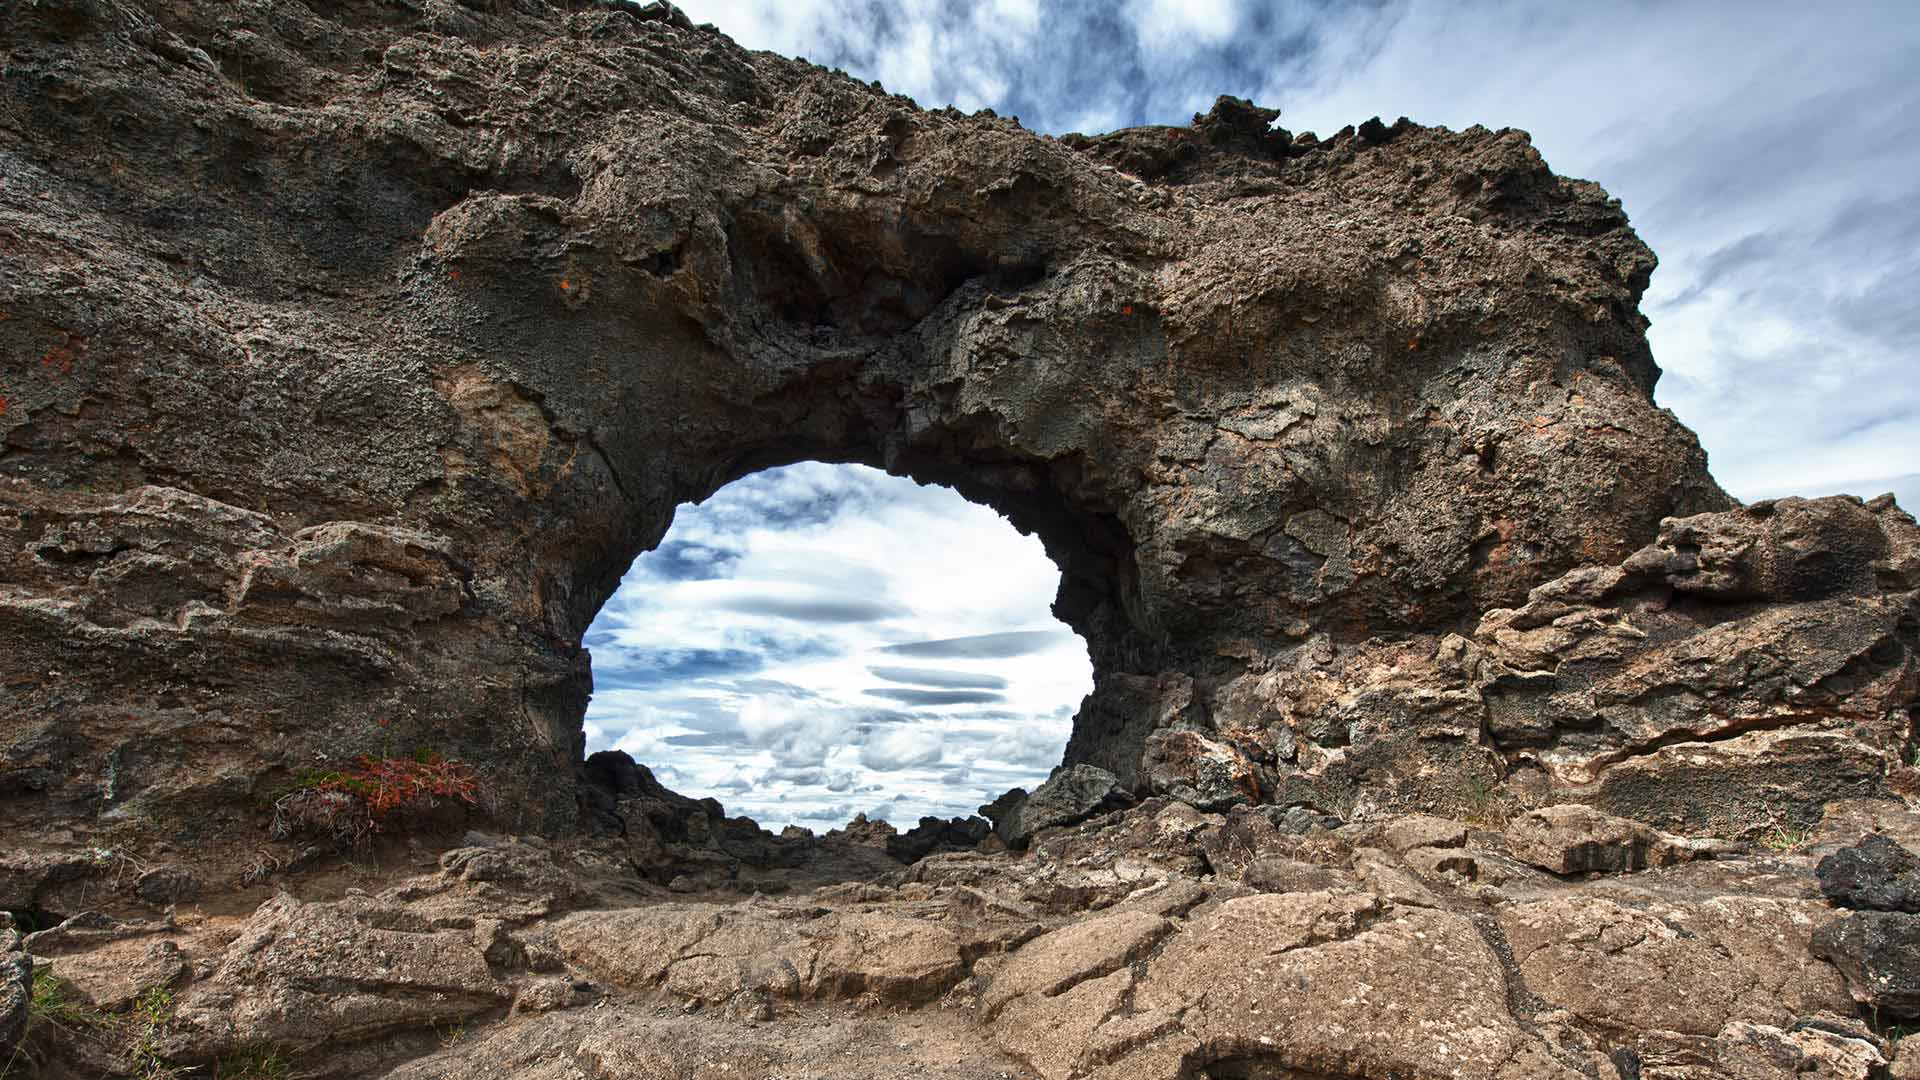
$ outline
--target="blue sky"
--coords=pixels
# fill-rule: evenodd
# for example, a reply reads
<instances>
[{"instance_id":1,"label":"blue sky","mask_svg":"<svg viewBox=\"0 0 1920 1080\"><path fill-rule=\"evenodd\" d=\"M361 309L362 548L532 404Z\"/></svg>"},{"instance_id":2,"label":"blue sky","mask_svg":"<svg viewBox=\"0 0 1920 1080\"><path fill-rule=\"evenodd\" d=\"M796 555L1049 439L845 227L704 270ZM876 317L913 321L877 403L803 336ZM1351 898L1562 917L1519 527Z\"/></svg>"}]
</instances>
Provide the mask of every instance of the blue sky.
<instances>
[{"instance_id":1,"label":"blue sky","mask_svg":"<svg viewBox=\"0 0 1920 1080\"><path fill-rule=\"evenodd\" d=\"M1223 92L1283 109L1282 126L1325 134L1375 115L1444 126L1524 127L1555 170L1606 185L1662 260L1643 305L1663 377L1657 398L1700 434L1718 479L1738 497L1896 490L1905 506L1920 504L1920 3L1677 2L1196 0L689 0L680 6L740 41L875 79L928 107L991 108L1041 132L1100 131L1141 123L1184 123ZM643 558L601 621L641 615L681 651L626 670L590 637L599 689L589 717L599 746L621 741L687 787L778 822L820 825L839 810L963 813L1010 776L1030 784L1058 759L1086 660L1070 647L1012 658L875 659L873 648L1050 626L1046 611L1057 576L1033 541L1013 545L1011 527L951 494L849 469L808 466L793 479L749 477L683 517L659 552ZM833 552L842 578L787 577L789 592L767 591L760 560L775 550L806 564L805 542ZM967 671L1006 680L1007 686L947 686L887 667ZM930 591L916 574L965 584ZM976 594L1000 598L993 604L945 606ZM1001 738L1024 740L1004 756L991 748ZM1046 754L1024 746L1054 737Z\"/></svg>"}]
</instances>

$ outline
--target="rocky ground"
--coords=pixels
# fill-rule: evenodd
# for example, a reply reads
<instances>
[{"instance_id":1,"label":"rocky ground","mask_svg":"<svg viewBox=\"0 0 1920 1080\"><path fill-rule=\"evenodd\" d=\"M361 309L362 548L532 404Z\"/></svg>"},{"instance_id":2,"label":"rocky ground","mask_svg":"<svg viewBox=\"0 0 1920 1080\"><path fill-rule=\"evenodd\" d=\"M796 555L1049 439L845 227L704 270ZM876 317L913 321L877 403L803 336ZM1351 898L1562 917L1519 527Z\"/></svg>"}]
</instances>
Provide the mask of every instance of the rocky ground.
<instances>
[{"instance_id":1,"label":"rocky ground","mask_svg":"<svg viewBox=\"0 0 1920 1080\"><path fill-rule=\"evenodd\" d=\"M784 875L741 866L715 830L661 849L681 860L703 851L709 878L641 876L627 837L571 842L473 832L444 854L291 875L257 908L228 897L72 915L53 927L5 931L11 973L0 1030L23 1033L8 1076L719 1078L1270 1078L1668 1080L1909 1077L1920 1071L1920 913L1920 814L1895 800L1836 801L1814 831L1748 843L1677 837L1573 803L1464 822L1418 814L1347 823L1305 811L1242 807L1214 814L1159 797L1117 811L1065 774L1035 796L1095 817L1039 829L1020 852L993 838L905 862L884 853L892 829L875 825L809 840ZM31 1006L22 955L35 966Z\"/></svg>"},{"instance_id":2,"label":"rocky ground","mask_svg":"<svg viewBox=\"0 0 1920 1080\"><path fill-rule=\"evenodd\" d=\"M746 51L667 4L586 0L31 0L0 4L0 838L0 1062L19 1075L728 1077L1731 1078L1914 1076L1920 992L1912 800L1920 785L1920 526L1888 496L1734 503L1713 481L1696 438L1652 399L1658 375L1638 306L1656 261L1605 190L1552 172L1523 132L1366 121L1334 133L1286 132L1273 109L1226 97L1186 125L1043 137L1007 117L932 109L805 61ZM634 556L659 542L677 507L755 469L807 459L865 462L957 489L1039 536L1064 573L1053 611L1087 640L1095 678L1055 778L967 820L779 835L667 790L621 756L584 756L581 720L593 677L581 635ZM374 835L363 769L414 771L440 787L436 812Z\"/></svg>"}]
</instances>

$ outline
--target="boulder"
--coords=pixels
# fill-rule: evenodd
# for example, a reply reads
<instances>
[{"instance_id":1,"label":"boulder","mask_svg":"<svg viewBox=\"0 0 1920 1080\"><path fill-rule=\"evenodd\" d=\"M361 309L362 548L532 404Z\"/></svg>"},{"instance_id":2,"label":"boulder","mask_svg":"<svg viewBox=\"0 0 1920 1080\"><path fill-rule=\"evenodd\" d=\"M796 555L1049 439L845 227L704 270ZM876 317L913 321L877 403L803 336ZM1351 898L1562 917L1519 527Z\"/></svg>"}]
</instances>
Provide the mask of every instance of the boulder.
<instances>
[{"instance_id":1,"label":"boulder","mask_svg":"<svg viewBox=\"0 0 1920 1080\"><path fill-rule=\"evenodd\" d=\"M1605 813L1583 804L1563 804L1526 812L1510 821L1503 836L1509 851L1517 858L1555 874L1566 875L1594 872L1624 872L1671 865L1708 855L1716 848L1713 844L1666 835L1644 824Z\"/></svg>"},{"instance_id":2,"label":"boulder","mask_svg":"<svg viewBox=\"0 0 1920 1080\"><path fill-rule=\"evenodd\" d=\"M1388 907L1364 894L1322 892L1260 895L1227 901L1174 936L1149 964L1132 999L1136 1014L1178 1017L1178 1028L1192 1041L1186 1064L1216 1076L1484 1077L1490 1080L1568 1080L1589 1075L1550 1043L1529 1032L1509 1011L1502 962L1466 917L1446 912Z\"/></svg>"},{"instance_id":3,"label":"boulder","mask_svg":"<svg viewBox=\"0 0 1920 1080\"><path fill-rule=\"evenodd\" d=\"M992 825L988 820L980 817L943 819L923 816L914 828L887 839L884 848L890 856L904 863L912 863L938 851L972 851L991 833Z\"/></svg>"},{"instance_id":4,"label":"boulder","mask_svg":"<svg viewBox=\"0 0 1920 1080\"><path fill-rule=\"evenodd\" d=\"M168 1038L176 1056L213 1056L267 1044L296 1052L440 1024L455 1024L508 1003L511 993L495 980L471 930L439 929L404 910L357 898L328 903L305 902L283 893L259 906L207 976L180 993Z\"/></svg>"},{"instance_id":5,"label":"boulder","mask_svg":"<svg viewBox=\"0 0 1920 1080\"><path fill-rule=\"evenodd\" d=\"M192 973L187 957L173 940L129 938L82 951L66 952L48 961L54 973L80 998L92 1007L108 1012L122 1012L151 991L165 990L184 982Z\"/></svg>"},{"instance_id":6,"label":"boulder","mask_svg":"<svg viewBox=\"0 0 1920 1080\"><path fill-rule=\"evenodd\" d=\"M1060 770L1039 786L1002 819L1000 833L1010 846L1025 847L1036 833L1043 829L1075 824L1131 804L1132 800L1113 773L1091 765L1074 765Z\"/></svg>"},{"instance_id":7,"label":"boulder","mask_svg":"<svg viewBox=\"0 0 1920 1080\"><path fill-rule=\"evenodd\" d=\"M995 971L980 998L981 1018L990 1021L1013 1000L1028 996L1053 998L1088 980L1107 975L1141 958L1153 946L1174 929L1170 921L1148 912L1121 912L1087 919L1038 937L1023 946Z\"/></svg>"},{"instance_id":8,"label":"boulder","mask_svg":"<svg viewBox=\"0 0 1920 1080\"><path fill-rule=\"evenodd\" d=\"M186 868L169 865L163 865L147 870L135 880L134 891L141 900L158 907L197 900L202 893L202 883L196 875Z\"/></svg>"},{"instance_id":9,"label":"boulder","mask_svg":"<svg viewBox=\"0 0 1920 1080\"><path fill-rule=\"evenodd\" d=\"M610 985L664 990L682 999L705 1004L723 1004L742 992L786 999L873 997L888 1002L919 1003L938 996L963 975L960 946L949 929L929 920L879 913L739 908L692 904L666 909L644 908L576 913L559 920L552 928L554 942L568 960Z\"/></svg>"},{"instance_id":10,"label":"boulder","mask_svg":"<svg viewBox=\"0 0 1920 1080\"><path fill-rule=\"evenodd\" d=\"M1869 835L1856 844L1822 857L1815 871L1822 891L1836 905L1847 908L1920 914L1920 858L1884 835Z\"/></svg>"},{"instance_id":11,"label":"boulder","mask_svg":"<svg viewBox=\"0 0 1920 1080\"><path fill-rule=\"evenodd\" d=\"M1812 953L1831 962L1842 972L1854 1000L1877 1014L1893 1019L1920 1018L1920 915L1877 911L1853 911L1820 927L1811 938Z\"/></svg>"}]
</instances>

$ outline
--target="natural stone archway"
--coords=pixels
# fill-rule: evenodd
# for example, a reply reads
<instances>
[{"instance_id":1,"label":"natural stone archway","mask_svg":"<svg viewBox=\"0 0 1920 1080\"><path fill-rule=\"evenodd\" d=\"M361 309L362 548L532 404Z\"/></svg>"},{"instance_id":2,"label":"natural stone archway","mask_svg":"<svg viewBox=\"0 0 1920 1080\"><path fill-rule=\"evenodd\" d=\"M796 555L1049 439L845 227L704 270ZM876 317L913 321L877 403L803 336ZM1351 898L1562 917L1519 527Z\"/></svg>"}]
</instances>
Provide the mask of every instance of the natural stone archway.
<instances>
[{"instance_id":1,"label":"natural stone archway","mask_svg":"<svg viewBox=\"0 0 1920 1080\"><path fill-rule=\"evenodd\" d=\"M1097 675L1066 756L1202 805L1275 797L1349 811L1370 800L1443 801L1506 788L1535 801L1697 741L1736 774L1790 734L1814 793L1761 777L1740 809L1878 789L1906 751L1916 690L1914 526L1892 506L1833 500L1660 526L1664 518L1730 510L1693 436L1650 399L1657 374L1636 305L1655 261L1601 188L1552 174L1521 132L1368 125L1321 141L1268 128L1274 114L1226 99L1191 126L1044 139L1008 119L935 111L802 62L747 52L668 9L552 0L329 5L50 0L5 11L0 194L0 647L7 690L0 826L68 851L105 827L149 828L182 840L255 835L254 799L293 771L394 740L479 762L512 823L566 828L589 670L579 637L634 555L659 541L675 507L754 469L804 459L863 462L954 487L1038 534L1064 572L1056 612L1087 639ZM1706 672L1690 685L1634 673L1646 635L1627 624L1659 615L1657 646L1690 653L1688 672L1741 656L1796 668L1759 692ZM1834 573L1721 579L1756 550L1825 555ZM1614 805L1676 819L1675 800L1624 781Z\"/></svg>"}]
</instances>

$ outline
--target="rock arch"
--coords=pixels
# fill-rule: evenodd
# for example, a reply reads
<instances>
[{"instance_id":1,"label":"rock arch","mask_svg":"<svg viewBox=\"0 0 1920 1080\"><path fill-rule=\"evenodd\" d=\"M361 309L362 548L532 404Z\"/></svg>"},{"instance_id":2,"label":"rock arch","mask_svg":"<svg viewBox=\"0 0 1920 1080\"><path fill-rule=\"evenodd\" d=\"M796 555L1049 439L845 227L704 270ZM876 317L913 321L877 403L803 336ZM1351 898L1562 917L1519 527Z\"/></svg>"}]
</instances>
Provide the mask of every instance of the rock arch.
<instances>
[{"instance_id":1,"label":"rock arch","mask_svg":"<svg viewBox=\"0 0 1920 1080\"><path fill-rule=\"evenodd\" d=\"M807 458L860 461L953 486L1039 533L1064 571L1058 613L1088 639L1097 677L1067 757L1197 802L1280 797L1344 807L1380 794L1435 799L1471 777L1578 750L1595 719L1553 695L1591 693L1468 640L1484 612L1519 608L1556 578L1563 610L1675 585L1702 542L1653 545L1664 518L1730 510L1692 434L1650 400L1657 374L1636 305L1655 261L1601 188L1552 174L1521 132L1371 124L1324 139L1269 128L1276 114L1227 98L1189 125L1049 139L1009 119L933 110L800 61L747 52L665 8L563 0L328 8L58 0L9 12L0 233L0 396L0 651L8 660L5 826L81 838L111 822L145 822L172 835L245 835L257 792L293 769L390 739L433 745L485 766L505 817L532 827L566 827L588 671L578 638L633 556L659 540L675 507L755 468ZM1875 688L1842 746L1809 749L1845 792L1880 784L1913 676L1912 629L1892 630L1915 583L1910 522L1888 505L1805 511L1844 520L1863 569L1826 588L1862 620L1831 653L1888 640L1849 684ZM1594 743L1592 767L1712 733L1688 721ZM1640 569L1584 592L1561 575L1633 557ZM1773 528L1735 514L1707 533Z\"/></svg>"}]
</instances>

